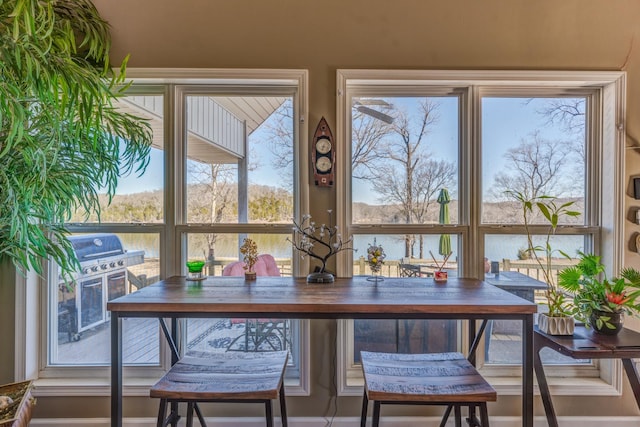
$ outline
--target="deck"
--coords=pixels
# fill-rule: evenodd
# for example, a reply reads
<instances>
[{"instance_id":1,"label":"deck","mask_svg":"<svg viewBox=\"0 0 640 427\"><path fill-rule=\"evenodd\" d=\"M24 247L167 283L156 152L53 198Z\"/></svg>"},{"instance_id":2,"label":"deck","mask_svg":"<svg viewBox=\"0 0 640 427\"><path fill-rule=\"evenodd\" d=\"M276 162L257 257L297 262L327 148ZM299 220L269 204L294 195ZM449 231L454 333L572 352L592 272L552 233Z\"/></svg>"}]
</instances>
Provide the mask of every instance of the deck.
<instances>
[{"instance_id":1,"label":"deck","mask_svg":"<svg viewBox=\"0 0 640 427\"><path fill-rule=\"evenodd\" d=\"M245 328L245 319L189 319L187 329L188 333L186 351L223 351L234 350L245 351L247 344L250 351L254 351L256 342L252 335L250 340L244 340ZM132 365L148 365L157 364L159 360L159 343L161 331L158 320L154 318L123 318L123 359L125 364ZM89 330L84 331L78 341L68 341L66 334L61 334L59 340L56 364L110 364L110 321ZM270 330L272 334L261 339L258 344L258 351L268 351L282 346L276 335L279 331Z\"/></svg>"}]
</instances>

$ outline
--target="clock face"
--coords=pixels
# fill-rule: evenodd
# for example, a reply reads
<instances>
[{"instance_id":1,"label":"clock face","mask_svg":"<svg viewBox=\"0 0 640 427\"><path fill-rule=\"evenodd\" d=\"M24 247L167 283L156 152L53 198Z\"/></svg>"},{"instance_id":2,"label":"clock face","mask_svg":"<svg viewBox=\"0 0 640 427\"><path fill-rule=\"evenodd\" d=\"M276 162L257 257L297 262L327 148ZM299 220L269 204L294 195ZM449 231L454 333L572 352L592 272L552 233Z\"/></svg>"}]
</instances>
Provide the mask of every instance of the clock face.
<instances>
[{"instance_id":1,"label":"clock face","mask_svg":"<svg viewBox=\"0 0 640 427\"><path fill-rule=\"evenodd\" d=\"M324 173L329 171L331 169L332 163L331 165L331 160L327 157L321 157L317 159L316 164L316 169L320 172Z\"/></svg>"},{"instance_id":2,"label":"clock face","mask_svg":"<svg viewBox=\"0 0 640 427\"><path fill-rule=\"evenodd\" d=\"M315 146L318 153L322 154L326 154L331 150L332 146L332 145L329 139L325 138L322 138L317 141Z\"/></svg>"}]
</instances>

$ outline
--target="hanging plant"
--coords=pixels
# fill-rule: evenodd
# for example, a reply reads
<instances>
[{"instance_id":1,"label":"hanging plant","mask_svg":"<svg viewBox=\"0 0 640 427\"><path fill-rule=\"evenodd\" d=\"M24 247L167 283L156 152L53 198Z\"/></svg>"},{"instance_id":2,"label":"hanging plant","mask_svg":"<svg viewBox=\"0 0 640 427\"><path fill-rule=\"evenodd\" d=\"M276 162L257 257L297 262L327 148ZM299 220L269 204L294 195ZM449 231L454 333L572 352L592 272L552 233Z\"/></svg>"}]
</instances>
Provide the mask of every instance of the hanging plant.
<instances>
[{"instance_id":1,"label":"hanging plant","mask_svg":"<svg viewBox=\"0 0 640 427\"><path fill-rule=\"evenodd\" d=\"M43 258L51 257L60 267L63 275L75 270L78 264L71 246L65 224L76 211L100 215L98 189L105 188L110 199L114 195L119 177L131 173L143 173L148 161L152 136L150 126L140 118L117 110L113 102L123 96L127 87L124 83L127 58L121 64L119 73L112 73L109 55L111 45L109 27L89 0L3 0L0 6L0 258L10 260L22 271L33 269L40 274Z\"/></svg>"}]
</instances>

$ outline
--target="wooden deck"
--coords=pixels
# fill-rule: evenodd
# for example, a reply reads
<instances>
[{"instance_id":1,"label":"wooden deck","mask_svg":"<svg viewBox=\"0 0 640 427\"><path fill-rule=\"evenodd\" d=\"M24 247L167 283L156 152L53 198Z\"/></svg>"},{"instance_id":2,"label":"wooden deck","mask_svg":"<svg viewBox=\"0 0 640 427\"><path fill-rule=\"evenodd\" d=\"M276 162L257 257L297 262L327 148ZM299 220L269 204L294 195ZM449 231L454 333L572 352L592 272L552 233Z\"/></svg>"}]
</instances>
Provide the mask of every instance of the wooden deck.
<instances>
[{"instance_id":1,"label":"wooden deck","mask_svg":"<svg viewBox=\"0 0 640 427\"><path fill-rule=\"evenodd\" d=\"M159 360L159 343L162 338L158 320L151 318L123 318L123 353L124 363L130 365L150 365L157 364ZM68 341L65 335L61 335L61 341L58 345L56 364L110 364L110 321L89 330L84 331L78 341ZM186 351L226 351L233 342L244 334L245 328L244 318L232 323L230 319L189 319L187 329L188 333ZM245 340L237 340L240 346Z\"/></svg>"}]
</instances>

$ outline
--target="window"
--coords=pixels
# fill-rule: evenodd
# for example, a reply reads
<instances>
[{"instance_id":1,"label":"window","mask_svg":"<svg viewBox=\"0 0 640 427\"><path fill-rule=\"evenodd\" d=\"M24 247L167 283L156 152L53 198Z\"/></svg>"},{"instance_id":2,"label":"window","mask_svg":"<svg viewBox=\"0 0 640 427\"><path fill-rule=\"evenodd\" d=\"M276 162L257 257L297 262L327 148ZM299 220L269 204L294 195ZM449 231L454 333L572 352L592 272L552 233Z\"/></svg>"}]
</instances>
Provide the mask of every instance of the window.
<instances>
[{"instance_id":1,"label":"window","mask_svg":"<svg viewBox=\"0 0 640 427\"><path fill-rule=\"evenodd\" d=\"M79 209L72 217L68 227L74 234L70 237L81 267L71 282L65 282L59 276L56 265L50 264L49 283L49 313L47 338L48 346L47 357L49 369L44 375L67 375L56 367L108 366L110 362L110 314L106 308L107 302L159 280L161 275L160 237L165 218L165 155L166 151L165 90L160 87L136 87L130 95L119 100L116 108L134 113L148 120L153 128L152 148L148 167L143 175L128 172L119 181L115 195L110 204L104 188L96 190L101 197L100 218L94 213L88 216ZM126 366L159 366L161 362L161 349L158 323L148 319L129 319L123 327L124 357Z\"/></svg>"},{"instance_id":2,"label":"window","mask_svg":"<svg viewBox=\"0 0 640 427\"><path fill-rule=\"evenodd\" d=\"M360 250L350 258L342 254L338 268L340 274L371 274L359 257L373 241L383 245L387 254L383 274L391 276L430 277L445 261L450 276L479 277L498 285L519 279L527 284L519 295L537 302L542 312L545 302L538 269L526 258L526 232L520 208L508 191L522 193L527 197L554 196L582 213L577 220L564 221L551 241L554 247L575 256L578 250L600 253L611 269L620 263L622 211L617 207L603 204L604 199L622 200L622 191L615 194L603 188L621 188L622 170L619 129L623 120L620 87L625 85L623 73L560 73L386 71L340 70L338 74L338 134L347 142L337 164L345 179L338 196L339 224L354 237L354 246ZM357 392L361 379L358 363L358 350L425 352L464 348L459 321L431 327L402 321L345 321L340 328L340 381L342 393ZM515 376L520 374L521 347L520 324L493 320L489 328L483 354L477 355L488 375ZM543 355L546 364L556 364L578 376L611 378L610 371L591 361L573 361L547 353ZM547 233L545 223L535 218L530 228L538 241ZM553 261L556 269L572 262L559 256ZM616 155L602 157L603 150Z\"/></svg>"},{"instance_id":3,"label":"window","mask_svg":"<svg viewBox=\"0 0 640 427\"><path fill-rule=\"evenodd\" d=\"M306 126L298 125L305 109L306 71L248 71L237 79L233 72L210 70L195 80L185 72L173 71L157 79L153 71L129 70L128 74L136 83L116 107L148 119L153 129L153 147L149 165L142 176L123 176L111 204L105 196L100 217L75 214L69 226L82 269L70 284L59 279L55 264L50 267L44 299L47 307L41 320L47 344L41 351L45 363L38 376L52 378L89 377L106 386L109 376L109 313L105 307L109 300L149 285L163 277L186 273L186 260L204 259L208 276L227 274L224 267L240 259L239 247L247 236L257 241L259 253L271 255L278 274L293 275L297 265L286 237L291 236L290 218L301 209L307 210L306 196L302 197L298 183L301 172L297 156L306 155ZM287 371L287 385L294 385L293 394L304 393L308 382L303 375L308 357L305 349L307 322L290 319L271 323L268 319L190 319L179 324L182 348L186 351L261 351L280 348L289 348L293 356ZM125 373L153 381L169 361L169 352L156 319L125 319L123 332Z\"/></svg>"}]
</instances>

